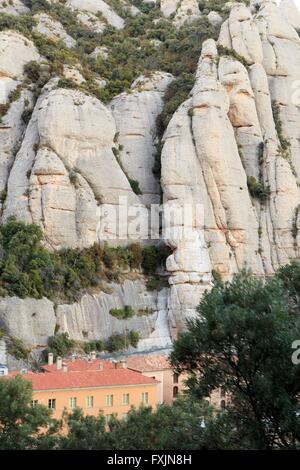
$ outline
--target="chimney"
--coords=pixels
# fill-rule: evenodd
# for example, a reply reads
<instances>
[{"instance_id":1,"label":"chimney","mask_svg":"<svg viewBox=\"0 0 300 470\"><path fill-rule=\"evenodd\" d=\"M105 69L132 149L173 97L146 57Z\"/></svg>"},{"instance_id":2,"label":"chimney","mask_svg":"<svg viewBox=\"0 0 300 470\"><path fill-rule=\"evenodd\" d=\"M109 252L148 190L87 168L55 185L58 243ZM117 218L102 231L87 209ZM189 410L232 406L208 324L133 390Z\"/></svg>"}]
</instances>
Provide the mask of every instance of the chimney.
<instances>
[{"instance_id":1,"label":"chimney","mask_svg":"<svg viewBox=\"0 0 300 470\"><path fill-rule=\"evenodd\" d=\"M53 365L53 353L49 353L48 356L48 365Z\"/></svg>"},{"instance_id":2,"label":"chimney","mask_svg":"<svg viewBox=\"0 0 300 470\"><path fill-rule=\"evenodd\" d=\"M62 368L62 359L59 355L57 358L56 365L57 363L57 370L61 370Z\"/></svg>"},{"instance_id":3,"label":"chimney","mask_svg":"<svg viewBox=\"0 0 300 470\"><path fill-rule=\"evenodd\" d=\"M75 354L72 354L71 358L72 362L75 362L76 359Z\"/></svg>"},{"instance_id":4,"label":"chimney","mask_svg":"<svg viewBox=\"0 0 300 470\"><path fill-rule=\"evenodd\" d=\"M115 368L118 369L123 369L127 368L127 364L125 360L119 360L121 361L116 361L115 364Z\"/></svg>"},{"instance_id":5,"label":"chimney","mask_svg":"<svg viewBox=\"0 0 300 470\"><path fill-rule=\"evenodd\" d=\"M91 354L91 358L92 360L96 360L96 351L92 351Z\"/></svg>"},{"instance_id":6,"label":"chimney","mask_svg":"<svg viewBox=\"0 0 300 470\"><path fill-rule=\"evenodd\" d=\"M63 362L62 365L62 372L68 372L68 368L67 363Z\"/></svg>"},{"instance_id":7,"label":"chimney","mask_svg":"<svg viewBox=\"0 0 300 470\"><path fill-rule=\"evenodd\" d=\"M103 363L99 363L98 370L102 371L103 369Z\"/></svg>"}]
</instances>

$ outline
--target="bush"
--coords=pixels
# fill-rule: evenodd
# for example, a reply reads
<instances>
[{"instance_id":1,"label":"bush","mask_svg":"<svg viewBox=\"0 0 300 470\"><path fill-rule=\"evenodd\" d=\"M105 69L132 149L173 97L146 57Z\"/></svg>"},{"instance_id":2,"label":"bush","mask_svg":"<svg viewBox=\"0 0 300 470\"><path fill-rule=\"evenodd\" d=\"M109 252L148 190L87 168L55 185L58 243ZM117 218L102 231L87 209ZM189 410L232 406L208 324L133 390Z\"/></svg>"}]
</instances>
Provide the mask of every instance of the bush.
<instances>
[{"instance_id":1,"label":"bush","mask_svg":"<svg viewBox=\"0 0 300 470\"><path fill-rule=\"evenodd\" d=\"M280 147L279 152L283 158L289 158L290 144L289 140L285 138L283 130L283 126L280 115L280 108L279 104L275 101L273 99L272 104L273 117L275 125L275 126L280 143Z\"/></svg>"},{"instance_id":2,"label":"bush","mask_svg":"<svg viewBox=\"0 0 300 470\"><path fill-rule=\"evenodd\" d=\"M140 339L140 336L138 332L132 330L129 334L129 339L130 345L136 348Z\"/></svg>"},{"instance_id":3,"label":"bush","mask_svg":"<svg viewBox=\"0 0 300 470\"><path fill-rule=\"evenodd\" d=\"M136 348L138 343L140 339L140 337L139 333L133 330L130 330L127 335L123 334L117 334L110 336L106 343L105 348L110 353L119 351L129 347L130 346L132 346Z\"/></svg>"},{"instance_id":4,"label":"bush","mask_svg":"<svg viewBox=\"0 0 300 470\"><path fill-rule=\"evenodd\" d=\"M161 267L165 264L167 257L171 254L171 250L165 245L160 245L158 246L147 246L143 248L143 255L142 268L146 274L154 274L157 270L157 269Z\"/></svg>"},{"instance_id":5,"label":"bush","mask_svg":"<svg viewBox=\"0 0 300 470\"><path fill-rule=\"evenodd\" d=\"M24 72L29 79L33 82L35 83L39 81L42 73L41 65L37 62L35 61L31 61L24 65Z\"/></svg>"},{"instance_id":6,"label":"bush","mask_svg":"<svg viewBox=\"0 0 300 470\"><path fill-rule=\"evenodd\" d=\"M7 342L7 352L11 355L20 360L27 360L30 352L25 346L21 340L17 338L9 336Z\"/></svg>"},{"instance_id":7,"label":"bush","mask_svg":"<svg viewBox=\"0 0 300 470\"><path fill-rule=\"evenodd\" d=\"M66 357L71 352L75 345L75 341L70 339L68 333L64 332L64 333L57 334L49 339L48 344L49 348L49 352L53 352L56 356Z\"/></svg>"},{"instance_id":8,"label":"bush","mask_svg":"<svg viewBox=\"0 0 300 470\"><path fill-rule=\"evenodd\" d=\"M247 179L247 183L249 191L252 197L257 198L261 201L263 202L267 200L269 198L270 194L270 187L268 186L264 186L263 182L258 182L255 177L251 176L250 175Z\"/></svg>"},{"instance_id":9,"label":"bush","mask_svg":"<svg viewBox=\"0 0 300 470\"><path fill-rule=\"evenodd\" d=\"M135 312L131 306L125 305L126 306L122 309L116 309L118 308L112 309L108 312L113 316L119 319L127 319L133 317L135 314Z\"/></svg>"},{"instance_id":10,"label":"bush","mask_svg":"<svg viewBox=\"0 0 300 470\"><path fill-rule=\"evenodd\" d=\"M159 136L162 137L174 113L182 103L188 99L188 96L194 84L195 79L194 74L183 73L182 75L175 80L171 82L166 91L164 98L164 107L163 111L157 118L157 127ZM160 176L159 162L155 162L158 167L155 167L154 172L157 176ZM160 160L159 156L161 152L161 148L158 147L157 151L156 160Z\"/></svg>"},{"instance_id":11,"label":"bush","mask_svg":"<svg viewBox=\"0 0 300 470\"><path fill-rule=\"evenodd\" d=\"M121 350L125 348L125 337L124 335L116 334L111 336L110 337L105 345L105 349L109 352L115 352Z\"/></svg>"},{"instance_id":12,"label":"bush","mask_svg":"<svg viewBox=\"0 0 300 470\"><path fill-rule=\"evenodd\" d=\"M153 278L148 279L146 285L147 290L150 291L161 290L165 287L168 287L169 285L167 280L165 279L158 278L151 277Z\"/></svg>"},{"instance_id":13,"label":"bush","mask_svg":"<svg viewBox=\"0 0 300 470\"><path fill-rule=\"evenodd\" d=\"M102 352L104 349L104 343L100 340L96 340L84 344L83 348L85 353L88 354L94 351Z\"/></svg>"},{"instance_id":14,"label":"bush","mask_svg":"<svg viewBox=\"0 0 300 470\"><path fill-rule=\"evenodd\" d=\"M139 182L137 180L131 179L129 177L129 182L131 187L133 191L136 195L141 195L142 193L139 186Z\"/></svg>"},{"instance_id":15,"label":"bush","mask_svg":"<svg viewBox=\"0 0 300 470\"><path fill-rule=\"evenodd\" d=\"M230 49L221 45L217 45L218 53L221 56L228 56L233 58L241 63L248 69L248 64L245 58L237 53L234 49Z\"/></svg>"},{"instance_id":16,"label":"bush","mask_svg":"<svg viewBox=\"0 0 300 470\"><path fill-rule=\"evenodd\" d=\"M65 249L51 253L42 245L43 239L41 228L36 225L19 222L14 218L10 218L6 224L0 226L0 296L11 295L16 295L22 298L28 297L37 298L47 297L57 302L72 302L77 300L86 292L92 289L101 287L102 281L119 281L122 269L142 269L145 274L153 273L164 264L171 251L165 245L141 247L137 242L127 247L110 247L107 243L102 246L96 244L86 249Z\"/></svg>"}]
</instances>

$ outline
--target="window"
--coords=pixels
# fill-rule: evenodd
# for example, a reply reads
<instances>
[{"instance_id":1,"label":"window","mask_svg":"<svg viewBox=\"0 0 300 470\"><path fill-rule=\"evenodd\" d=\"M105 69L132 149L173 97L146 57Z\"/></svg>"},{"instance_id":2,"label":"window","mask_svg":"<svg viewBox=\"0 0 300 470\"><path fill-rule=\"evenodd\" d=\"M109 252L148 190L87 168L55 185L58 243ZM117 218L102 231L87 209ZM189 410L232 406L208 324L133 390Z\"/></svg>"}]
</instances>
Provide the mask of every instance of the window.
<instances>
[{"instance_id":1,"label":"window","mask_svg":"<svg viewBox=\"0 0 300 470\"><path fill-rule=\"evenodd\" d=\"M71 409L75 409L77 405L77 398L73 397L72 396L69 400L69 405Z\"/></svg>"},{"instance_id":2,"label":"window","mask_svg":"<svg viewBox=\"0 0 300 470\"><path fill-rule=\"evenodd\" d=\"M31 403L32 408L33 407L37 405L38 404L38 400L32 400Z\"/></svg>"},{"instance_id":3,"label":"window","mask_svg":"<svg viewBox=\"0 0 300 470\"><path fill-rule=\"evenodd\" d=\"M176 386L174 387L173 388L173 398L176 398L178 395L178 387Z\"/></svg>"},{"instance_id":4,"label":"window","mask_svg":"<svg viewBox=\"0 0 300 470\"><path fill-rule=\"evenodd\" d=\"M125 421L126 421L128 416L127 413L123 413L122 415L122 419Z\"/></svg>"},{"instance_id":5,"label":"window","mask_svg":"<svg viewBox=\"0 0 300 470\"><path fill-rule=\"evenodd\" d=\"M48 408L51 409L55 409L56 407L56 399L48 399Z\"/></svg>"},{"instance_id":6,"label":"window","mask_svg":"<svg viewBox=\"0 0 300 470\"><path fill-rule=\"evenodd\" d=\"M129 393L125 393L127 394L123 394L122 404L125 405L129 405Z\"/></svg>"},{"instance_id":7,"label":"window","mask_svg":"<svg viewBox=\"0 0 300 470\"><path fill-rule=\"evenodd\" d=\"M174 373L173 376L173 383L178 384L179 375L176 373Z\"/></svg>"},{"instance_id":8,"label":"window","mask_svg":"<svg viewBox=\"0 0 300 470\"><path fill-rule=\"evenodd\" d=\"M225 397L226 394L225 389L224 387L221 387L220 392L220 394L222 398Z\"/></svg>"},{"instance_id":9,"label":"window","mask_svg":"<svg viewBox=\"0 0 300 470\"><path fill-rule=\"evenodd\" d=\"M221 409L225 409L226 407L226 401L225 400L221 400L221 401L220 405Z\"/></svg>"},{"instance_id":10,"label":"window","mask_svg":"<svg viewBox=\"0 0 300 470\"><path fill-rule=\"evenodd\" d=\"M86 400L87 406L87 408L93 408L94 404L94 397L92 396L87 396Z\"/></svg>"},{"instance_id":11,"label":"window","mask_svg":"<svg viewBox=\"0 0 300 470\"><path fill-rule=\"evenodd\" d=\"M105 402L106 406L113 406L113 395L108 395L106 396L106 400Z\"/></svg>"},{"instance_id":12,"label":"window","mask_svg":"<svg viewBox=\"0 0 300 470\"><path fill-rule=\"evenodd\" d=\"M142 395L142 403L144 404L148 404L148 397L149 399L148 394L148 392L143 392Z\"/></svg>"}]
</instances>

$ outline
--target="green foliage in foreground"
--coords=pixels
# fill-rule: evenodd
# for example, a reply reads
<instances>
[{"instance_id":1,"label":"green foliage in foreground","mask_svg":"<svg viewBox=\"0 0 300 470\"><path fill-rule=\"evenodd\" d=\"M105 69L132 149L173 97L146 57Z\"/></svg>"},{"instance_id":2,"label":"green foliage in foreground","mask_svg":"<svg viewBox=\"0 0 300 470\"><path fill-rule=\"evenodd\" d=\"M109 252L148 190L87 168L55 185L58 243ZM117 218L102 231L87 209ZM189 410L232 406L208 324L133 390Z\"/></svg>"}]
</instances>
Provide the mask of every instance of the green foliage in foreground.
<instances>
[{"instance_id":1,"label":"green foliage in foreground","mask_svg":"<svg viewBox=\"0 0 300 470\"><path fill-rule=\"evenodd\" d=\"M21 450L52 447L53 443L52 437L55 430L54 423L51 419L51 410L41 405L31 406L32 394L31 384L20 377L9 380L0 377L0 449L5 450L17 449ZM44 432L48 426L48 432L42 435L38 435L37 431L44 428Z\"/></svg>"},{"instance_id":2,"label":"green foliage in foreground","mask_svg":"<svg viewBox=\"0 0 300 470\"><path fill-rule=\"evenodd\" d=\"M292 358L294 341L300 339L300 282L300 262L295 262L290 265L280 269L276 276L264 282L244 272L236 276L231 283L218 282L210 293L205 294L198 309L199 317L188 321L188 330L175 342L171 360L177 372L187 371L190 375L188 382L190 394L197 399L207 396L215 389L222 386L231 397L231 404L226 411L227 421L233 430L226 441L227 448L263 449L284 448L300 448L300 365L294 364Z\"/></svg>"},{"instance_id":3,"label":"green foliage in foreground","mask_svg":"<svg viewBox=\"0 0 300 470\"><path fill-rule=\"evenodd\" d=\"M164 450L197 449L209 447L206 436L210 435L200 426L204 419L208 422L214 419L211 409L206 402L196 403L189 400L178 399L174 406L162 405L155 411L148 407L142 407L138 410L132 409L128 414L126 420L118 420L113 417L109 423L109 433L106 429L104 416L94 417L84 417L79 409L65 419L68 424L69 432L66 437L62 437L59 444L60 448L77 450L92 449L137 450L153 450L160 449Z\"/></svg>"},{"instance_id":4,"label":"green foliage in foreground","mask_svg":"<svg viewBox=\"0 0 300 470\"><path fill-rule=\"evenodd\" d=\"M128 414L126 420L118 420L113 416L110 421L108 429L104 416L84 416L80 409L75 409L71 415L65 414L63 420L67 429L67 433L61 433L61 423L51 419L51 410L42 405L31 406L32 394L31 384L20 377L11 380L0 379L0 449L66 449L79 450L102 449L112 450L159 449L172 450L187 449L210 448L209 441L213 442L214 449L217 436L212 439L213 431L210 424L219 419L214 417L211 409L206 402L196 402L179 398L173 406L161 405L154 411L149 407L142 407L138 409L132 409ZM204 419L207 425L205 430L201 425ZM39 428L43 429L43 434L36 434Z\"/></svg>"},{"instance_id":5,"label":"green foliage in foreground","mask_svg":"<svg viewBox=\"0 0 300 470\"><path fill-rule=\"evenodd\" d=\"M158 267L162 267L170 251L163 246L142 247L136 243L127 247L111 247L107 245L101 246L96 244L92 247L81 250L77 249L66 249L51 254L43 245L43 235L40 227L33 224L26 224L11 218L6 224L0 226L0 296L11 295L16 295L21 298L29 297L40 298L44 296L57 301L73 301L79 298L83 292L100 287L102 281L119 281L122 270L127 269L143 269L145 273L155 273Z\"/></svg>"}]
</instances>

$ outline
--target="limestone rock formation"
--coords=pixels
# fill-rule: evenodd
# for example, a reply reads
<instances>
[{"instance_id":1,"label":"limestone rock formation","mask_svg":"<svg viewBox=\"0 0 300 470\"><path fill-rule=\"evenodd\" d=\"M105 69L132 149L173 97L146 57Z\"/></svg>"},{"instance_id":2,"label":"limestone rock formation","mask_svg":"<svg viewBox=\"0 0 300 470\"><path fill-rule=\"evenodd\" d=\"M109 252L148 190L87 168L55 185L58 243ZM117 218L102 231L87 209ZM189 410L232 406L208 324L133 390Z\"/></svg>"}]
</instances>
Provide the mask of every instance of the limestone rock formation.
<instances>
[{"instance_id":1,"label":"limestone rock formation","mask_svg":"<svg viewBox=\"0 0 300 470\"><path fill-rule=\"evenodd\" d=\"M202 225L194 221L194 236L168 240L175 251L167 262L167 268L171 272L170 311L178 318L197 305L201 289L209 283L211 272L217 272L225 279L246 266L259 276L270 275L280 266L299 256L299 224L297 216L300 201L299 178L299 138L300 134L299 103L295 101L294 87L300 77L299 36L282 16L277 6L271 1L255 2L254 16L244 5L233 6L229 18L222 26L219 43L222 47L219 57L215 42L210 39L204 43L191 98L180 107L173 117L165 134L162 156L162 185L165 203L171 205L198 204L203 205L204 215ZM265 192L259 196L251 186L251 182ZM291 56L286 55L287 50L294 51Z\"/></svg>"},{"instance_id":2,"label":"limestone rock formation","mask_svg":"<svg viewBox=\"0 0 300 470\"><path fill-rule=\"evenodd\" d=\"M197 0L161 0L160 7L161 5L161 10L163 15L168 18L172 15L174 15L174 23L176 27L180 27L184 24L192 21L197 18L201 15L198 4Z\"/></svg>"},{"instance_id":3,"label":"limestone rock formation","mask_svg":"<svg viewBox=\"0 0 300 470\"><path fill-rule=\"evenodd\" d=\"M169 38L166 49L162 35L154 38L148 28L143 37L144 44L134 49L138 57L145 55L145 72L135 80L128 92L133 70L126 70L128 51L121 48L122 41L131 46L139 41L140 37L122 37L124 32L117 31L120 60L111 74L106 72L113 62L114 46L106 36L92 35L93 31L103 33L108 24L122 30L125 21L103 0L68 0L64 6L70 8L83 27L82 36L76 44L61 26L44 13L36 15L39 31L50 37L62 39L71 49L48 53L47 44L39 45L40 54L31 40L13 30L0 31L0 198L2 223L12 215L23 221L39 224L43 230L46 246L52 250L68 247L82 248L107 239L115 245L130 243L128 232L116 239L117 229L106 223L99 234L99 221L120 209L120 197L143 214L138 226L148 219L151 204L158 204L162 197L165 207L163 234L172 251L166 265L170 287L160 293L149 294L141 283L128 281L123 286L113 285L111 294L100 293L85 296L76 304L59 306L56 313L61 330L82 341L85 332L92 339L124 331L125 323L109 316L109 309L129 303L138 310L147 305L154 313L135 317L127 323L142 334L142 346L168 344L176 329L184 327L185 317L193 315L203 292L211 287L214 275L229 280L234 273L247 266L257 276L270 276L282 265L299 258L300 228L300 55L299 16L290 0L283 0L280 9L274 0L251 0L250 7L234 2L228 4L228 17L222 24L218 41L210 39L204 42L192 90L173 115L160 143L155 122L165 106L165 94L174 77L166 72L149 72L162 58L163 53L170 63L175 49L186 44ZM43 325L34 331L34 308L30 302L13 298L0 300L0 316L13 334L25 336L27 344L42 344L54 328L51 321L46 332ZM166 19L155 18L153 23L179 27L201 14L194 0L161 0L161 11ZM24 66L33 61L43 65L48 55L49 81L40 81L38 64L36 83L24 75ZM152 170L161 146L161 181L154 176ZM13 308L21 309L26 328L22 335ZM207 16L208 22L218 24L221 17L212 12ZM183 216L185 210L190 211L184 224L177 215ZM131 15L140 14L124 2ZM148 233L141 231L139 239L147 238ZM80 63L82 49L87 57ZM46 304L51 317L53 306ZM92 64L87 74L83 67ZM173 29L174 37L182 32ZM190 65L187 47L187 66Z\"/></svg>"},{"instance_id":4,"label":"limestone rock formation","mask_svg":"<svg viewBox=\"0 0 300 470\"><path fill-rule=\"evenodd\" d=\"M36 48L32 42L15 31L2 31L0 34L0 77L8 77L17 79L23 76L23 68L26 63L35 60L35 61L39 60L39 55Z\"/></svg>"},{"instance_id":5,"label":"limestone rock formation","mask_svg":"<svg viewBox=\"0 0 300 470\"><path fill-rule=\"evenodd\" d=\"M296 29L300 29L300 12L296 5L294 0L281 0L280 5L280 9L283 14L284 17L287 21L290 24Z\"/></svg>"},{"instance_id":6,"label":"limestone rock formation","mask_svg":"<svg viewBox=\"0 0 300 470\"><path fill-rule=\"evenodd\" d=\"M15 16L19 16L19 15L27 13L29 10L21 0L9 0L11 1L2 0L0 3L0 9L1 13L4 13L9 14Z\"/></svg>"},{"instance_id":7,"label":"limestone rock formation","mask_svg":"<svg viewBox=\"0 0 300 470\"><path fill-rule=\"evenodd\" d=\"M173 78L170 74L157 72L148 77L140 76L132 85L130 93L123 93L115 98L110 105L116 124L118 136L118 142L121 146L120 155L120 159L122 166L130 178L138 182L141 193L141 201L146 205L160 203L160 187L158 179L154 175L152 171L155 161L156 145L156 120L163 108L163 98L165 90Z\"/></svg>"},{"instance_id":8,"label":"limestone rock formation","mask_svg":"<svg viewBox=\"0 0 300 470\"><path fill-rule=\"evenodd\" d=\"M101 20L94 14L90 12L82 11L76 11L76 15L77 19L82 25L83 26L92 31L96 33L103 33L107 25L106 21L105 21L101 19Z\"/></svg>"},{"instance_id":9,"label":"limestone rock formation","mask_svg":"<svg viewBox=\"0 0 300 470\"><path fill-rule=\"evenodd\" d=\"M180 2L180 0L161 0L161 4L160 2L162 14L166 17L168 17L175 12Z\"/></svg>"},{"instance_id":10,"label":"limestone rock formation","mask_svg":"<svg viewBox=\"0 0 300 470\"><path fill-rule=\"evenodd\" d=\"M124 20L107 4L102 0L67 0L66 5L74 10L82 12L87 12L96 15L100 13L107 22L109 24L113 26L118 29L122 29L124 25Z\"/></svg>"},{"instance_id":11,"label":"limestone rock formation","mask_svg":"<svg viewBox=\"0 0 300 470\"><path fill-rule=\"evenodd\" d=\"M222 18L220 14L214 11L211 11L207 16L208 20L212 25L216 26L222 23Z\"/></svg>"},{"instance_id":12,"label":"limestone rock formation","mask_svg":"<svg viewBox=\"0 0 300 470\"><path fill-rule=\"evenodd\" d=\"M176 11L176 14L174 19L174 23L176 27L180 27L185 24L191 22L196 19L201 15L198 4L197 0L182 0L179 6Z\"/></svg>"},{"instance_id":13,"label":"limestone rock formation","mask_svg":"<svg viewBox=\"0 0 300 470\"><path fill-rule=\"evenodd\" d=\"M83 341L98 339L105 339L114 334L123 334L127 331L133 330L138 331L141 337L144 341L140 344L140 348L144 348L151 349L157 347L167 347L170 343L170 333L168 324L166 304L167 295L165 289L159 292L147 292L143 280L132 281L126 280L122 285L112 284L110 286L112 293L100 293L94 296L86 295L77 303L69 305L59 305L57 309L57 324L60 332L67 331L69 335L75 339ZM116 318L109 313L111 309L118 308L124 308L125 305L130 305L137 315L126 320L120 320Z\"/></svg>"},{"instance_id":14,"label":"limestone rock formation","mask_svg":"<svg viewBox=\"0 0 300 470\"><path fill-rule=\"evenodd\" d=\"M105 340L110 336L116 334L125 334L132 330L137 331L141 339L139 346L139 350L148 351L157 348L168 348L171 343L170 330L166 307L167 295L166 290L149 292L146 289L144 279L133 281L126 280L122 285L112 283L108 286L111 293L101 292L95 295L84 295L79 303L69 304L63 304L55 306L52 302L44 298L39 300L31 299L20 299L16 297L0 298L0 327L9 335L16 338L21 338L24 344L28 349L47 346L48 340L56 332L67 332L71 338L80 341L91 341L97 339ZM125 305L130 305L137 314L128 320L120 320L110 314L110 310L114 308L124 308Z\"/></svg>"},{"instance_id":15,"label":"limestone rock formation","mask_svg":"<svg viewBox=\"0 0 300 470\"><path fill-rule=\"evenodd\" d=\"M35 27L36 31L55 41L60 40L64 42L66 46L71 48L75 46L76 42L71 36L67 34L62 25L57 21L53 20L48 14L41 13L34 16L34 18L37 22L37 26Z\"/></svg>"},{"instance_id":16,"label":"limestone rock formation","mask_svg":"<svg viewBox=\"0 0 300 470\"><path fill-rule=\"evenodd\" d=\"M115 123L111 114L98 100L74 90L55 89L46 91L39 98L26 131L21 147L15 159L8 181L8 192L4 214L4 219L14 214L22 220L39 224L43 227L48 246L56 249L65 246L89 246L97 240L97 225L99 221L98 205L102 204L107 206L117 204L121 195L127 196L129 203L139 202L133 193L127 178L113 154L114 138L116 132Z\"/></svg>"},{"instance_id":17,"label":"limestone rock formation","mask_svg":"<svg viewBox=\"0 0 300 470\"><path fill-rule=\"evenodd\" d=\"M54 335L56 320L53 304L47 299L36 300L34 299L21 299L17 297L0 298L0 328L4 329L6 333L16 338L21 338L26 347L31 348L46 345L50 336Z\"/></svg>"},{"instance_id":18,"label":"limestone rock formation","mask_svg":"<svg viewBox=\"0 0 300 470\"><path fill-rule=\"evenodd\" d=\"M17 149L20 144L25 127L22 115L27 105L28 110L32 106L33 96L30 90L22 87L23 73L24 66L31 61L39 61L40 57L36 48L33 43L23 36L14 31L4 31L0 33L0 103L7 107L7 111L0 121L0 153L1 157L0 166L0 193L1 205L5 196L6 188L9 172Z\"/></svg>"}]
</instances>

